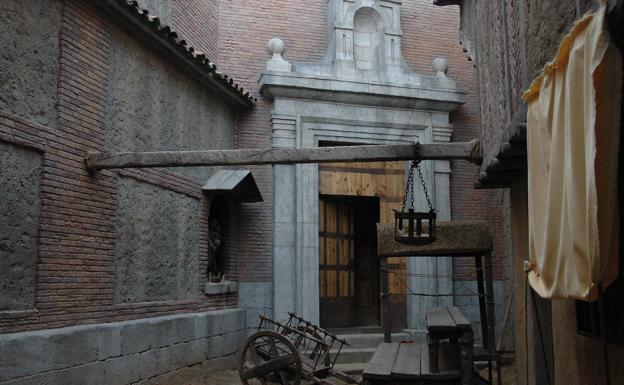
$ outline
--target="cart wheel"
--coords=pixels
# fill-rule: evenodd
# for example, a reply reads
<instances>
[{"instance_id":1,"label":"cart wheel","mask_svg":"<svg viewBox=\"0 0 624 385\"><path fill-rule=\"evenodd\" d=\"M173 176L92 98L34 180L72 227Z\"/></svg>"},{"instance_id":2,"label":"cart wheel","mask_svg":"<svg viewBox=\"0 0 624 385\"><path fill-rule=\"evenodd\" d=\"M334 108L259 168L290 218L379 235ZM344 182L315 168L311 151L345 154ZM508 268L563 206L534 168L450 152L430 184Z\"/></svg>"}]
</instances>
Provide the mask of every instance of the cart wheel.
<instances>
[{"instance_id":1,"label":"cart wheel","mask_svg":"<svg viewBox=\"0 0 624 385\"><path fill-rule=\"evenodd\" d=\"M249 385L258 384L267 385L272 383L276 383L282 385L299 385L301 380L302 372L302 364L300 356L297 350L287 337L272 331L261 331L250 336L241 351L239 362L239 375L243 385Z\"/></svg>"}]
</instances>

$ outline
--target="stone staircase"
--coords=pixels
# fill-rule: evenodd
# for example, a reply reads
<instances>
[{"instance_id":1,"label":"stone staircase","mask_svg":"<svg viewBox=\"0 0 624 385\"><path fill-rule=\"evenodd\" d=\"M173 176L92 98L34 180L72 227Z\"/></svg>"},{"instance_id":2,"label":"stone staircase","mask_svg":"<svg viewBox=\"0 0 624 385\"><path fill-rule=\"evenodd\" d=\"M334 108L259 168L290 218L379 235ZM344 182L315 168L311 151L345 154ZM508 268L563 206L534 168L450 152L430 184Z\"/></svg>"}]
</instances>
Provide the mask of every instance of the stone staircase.
<instances>
[{"instance_id":1,"label":"stone staircase","mask_svg":"<svg viewBox=\"0 0 624 385\"><path fill-rule=\"evenodd\" d=\"M373 328L344 328L337 330L331 330L341 338L345 339L351 346L346 346L342 348L336 362L335 369L348 374L360 374L366 367L373 355L377 347L384 342L384 337L379 327ZM399 342L409 340L409 336L405 333L392 333L392 342ZM332 361L337 353L337 348L331 351Z\"/></svg>"}]
</instances>

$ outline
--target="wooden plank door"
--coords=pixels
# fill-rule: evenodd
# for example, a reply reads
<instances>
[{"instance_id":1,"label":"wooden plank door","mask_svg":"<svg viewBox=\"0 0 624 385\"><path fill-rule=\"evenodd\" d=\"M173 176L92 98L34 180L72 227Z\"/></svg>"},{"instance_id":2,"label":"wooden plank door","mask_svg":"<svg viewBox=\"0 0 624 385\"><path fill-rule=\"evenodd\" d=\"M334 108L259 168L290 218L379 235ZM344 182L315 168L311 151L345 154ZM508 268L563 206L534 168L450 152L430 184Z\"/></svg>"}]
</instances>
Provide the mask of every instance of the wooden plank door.
<instances>
[{"instance_id":1,"label":"wooden plank door","mask_svg":"<svg viewBox=\"0 0 624 385\"><path fill-rule=\"evenodd\" d=\"M355 285L354 262L354 216L353 203L346 201L334 201L321 199L319 201L319 260L320 312L321 327L336 327L349 326L355 324Z\"/></svg>"}]
</instances>

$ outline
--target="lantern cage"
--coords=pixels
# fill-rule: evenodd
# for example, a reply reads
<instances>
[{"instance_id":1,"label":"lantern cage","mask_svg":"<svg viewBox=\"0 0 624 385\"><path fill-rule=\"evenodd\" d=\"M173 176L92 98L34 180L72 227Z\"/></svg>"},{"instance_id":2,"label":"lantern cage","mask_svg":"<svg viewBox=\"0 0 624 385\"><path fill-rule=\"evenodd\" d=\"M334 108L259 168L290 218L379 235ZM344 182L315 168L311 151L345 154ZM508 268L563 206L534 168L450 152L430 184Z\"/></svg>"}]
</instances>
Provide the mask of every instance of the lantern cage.
<instances>
[{"instance_id":1,"label":"lantern cage","mask_svg":"<svg viewBox=\"0 0 624 385\"><path fill-rule=\"evenodd\" d=\"M416 212L412 209L410 209L406 212L400 212L395 210L395 240L399 242L413 244L426 244L435 241L436 237L436 215L435 210L431 210L428 212Z\"/></svg>"},{"instance_id":2,"label":"lantern cage","mask_svg":"<svg viewBox=\"0 0 624 385\"><path fill-rule=\"evenodd\" d=\"M419 164L420 160L414 160L411 164L408 176L403 203L401 211L394 210L395 218L394 239L398 242L410 244L427 244L435 241L436 237L436 213L431 203ZM430 210L426 212L418 212L414 211L414 169L416 169ZM407 199L410 195L411 203L410 208L406 211Z\"/></svg>"}]
</instances>

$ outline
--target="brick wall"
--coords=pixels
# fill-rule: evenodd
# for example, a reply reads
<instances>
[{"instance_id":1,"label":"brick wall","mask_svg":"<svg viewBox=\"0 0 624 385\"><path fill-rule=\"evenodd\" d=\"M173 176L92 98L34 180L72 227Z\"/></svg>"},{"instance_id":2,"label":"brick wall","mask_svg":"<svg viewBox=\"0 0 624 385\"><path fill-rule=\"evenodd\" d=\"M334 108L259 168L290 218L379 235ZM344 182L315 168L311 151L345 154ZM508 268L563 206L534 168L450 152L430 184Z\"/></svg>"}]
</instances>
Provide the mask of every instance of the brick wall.
<instances>
[{"instance_id":1,"label":"brick wall","mask_svg":"<svg viewBox=\"0 0 624 385\"><path fill-rule=\"evenodd\" d=\"M268 40L279 35L286 44L285 58L296 62L317 61L325 54L327 35L326 19L327 8L325 0L292 1L229 0L221 2L219 30L219 62L221 70L230 74L259 100L253 111L240 117L235 140L238 148L266 148L271 146L270 115L271 103L260 96L257 81L270 55L266 47ZM240 279L251 281L272 281L272 178L271 167L252 167L255 177L264 199L263 203L243 206L240 215L244 218L254 218L253 225L248 225L249 221L241 221L240 233L246 240L237 251Z\"/></svg>"},{"instance_id":2,"label":"brick wall","mask_svg":"<svg viewBox=\"0 0 624 385\"><path fill-rule=\"evenodd\" d=\"M35 308L11 312L0 312L0 333L91 323L115 321L175 313L231 307L236 304L236 294L205 296L201 291L201 283L205 282L207 262L207 203L199 183L188 177L165 169L106 171L88 174L83 159L87 151L101 151L105 149L107 95L111 49L111 24L93 11L84 1L69 1L64 2L59 36L59 74L56 92L58 100L56 128L44 125L6 111L0 111L0 139L11 144L33 149L42 154L42 164L37 255L38 260ZM128 177L197 199L201 206L199 280L194 298L186 300L159 301L139 303L114 303L113 290L116 231L115 225L118 181L120 177Z\"/></svg>"},{"instance_id":3,"label":"brick wall","mask_svg":"<svg viewBox=\"0 0 624 385\"><path fill-rule=\"evenodd\" d=\"M177 32L181 38L185 40L188 46L192 46L196 51L200 51L207 55L211 62L217 63L218 51L219 0L137 0L140 8L148 10L149 14L158 17L163 25L168 25L173 30Z\"/></svg>"},{"instance_id":4,"label":"brick wall","mask_svg":"<svg viewBox=\"0 0 624 385\"><path fill-rule=\"evenodd\" d=\"M218 63L218 52L219 0L172 0L172 7L171 26L175 30L192 46L197 50L204 52L212 62Z\"/></svg>"}]
</instances>

